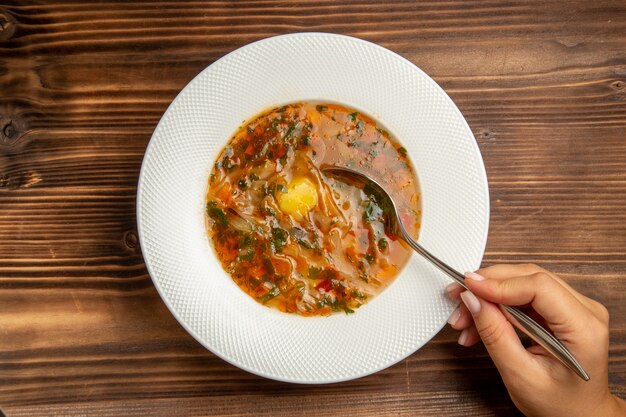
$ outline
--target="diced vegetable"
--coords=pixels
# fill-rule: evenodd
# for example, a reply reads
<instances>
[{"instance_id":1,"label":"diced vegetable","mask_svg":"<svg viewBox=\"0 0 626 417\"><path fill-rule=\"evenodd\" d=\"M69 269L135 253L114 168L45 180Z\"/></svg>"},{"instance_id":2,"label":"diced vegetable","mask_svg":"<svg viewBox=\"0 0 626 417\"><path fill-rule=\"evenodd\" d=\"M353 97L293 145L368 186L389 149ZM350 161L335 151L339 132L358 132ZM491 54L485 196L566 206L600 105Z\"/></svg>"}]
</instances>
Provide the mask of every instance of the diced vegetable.
<instances>
[{"instance_id":1,"label":"diced vegetable","mask_svg":"<svg viewBox=\"0 0 626 417\"><path fill-rule=\"evenodd\" d=\"M301 177L293 180L286 188L286 192L278 195L277 198L281 211L286 214L291 216L298 221L302 220L308 213L312 209L318 204L318 196L316 187L307 177Z\"/></svg>"}]
</instances>

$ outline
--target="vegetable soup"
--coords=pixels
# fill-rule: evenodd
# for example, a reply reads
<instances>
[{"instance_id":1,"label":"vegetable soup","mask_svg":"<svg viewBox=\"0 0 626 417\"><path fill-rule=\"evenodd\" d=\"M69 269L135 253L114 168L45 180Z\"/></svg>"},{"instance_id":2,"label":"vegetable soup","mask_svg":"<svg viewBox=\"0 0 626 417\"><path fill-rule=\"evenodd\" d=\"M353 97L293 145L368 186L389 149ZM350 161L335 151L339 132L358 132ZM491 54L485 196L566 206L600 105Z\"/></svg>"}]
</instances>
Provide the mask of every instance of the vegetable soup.
<instances>
[{"instance_id":1,"label":"vegetable soup","mask_svg":"<svg viewBox=\"0 0 626 417\"><path fill-rule=\"evenodd\" d=\"M372 118L338 104L300 102L272 109L245 123L235 134L220 154L211 172L206 200L207 228L218 259L237 285L257 301L285 312L307 316L326 315L339 311L349 314L380 292L391 282L410 257L410 249L398 239L384 230L383 211L376 197L369 190L326 175L320 169L325 166L342 166L358 170L377 179L397 202L404 225L413 236L417 235L420 223L420 200L417 180L404 148Z\"/></svg>"}]
</instances>

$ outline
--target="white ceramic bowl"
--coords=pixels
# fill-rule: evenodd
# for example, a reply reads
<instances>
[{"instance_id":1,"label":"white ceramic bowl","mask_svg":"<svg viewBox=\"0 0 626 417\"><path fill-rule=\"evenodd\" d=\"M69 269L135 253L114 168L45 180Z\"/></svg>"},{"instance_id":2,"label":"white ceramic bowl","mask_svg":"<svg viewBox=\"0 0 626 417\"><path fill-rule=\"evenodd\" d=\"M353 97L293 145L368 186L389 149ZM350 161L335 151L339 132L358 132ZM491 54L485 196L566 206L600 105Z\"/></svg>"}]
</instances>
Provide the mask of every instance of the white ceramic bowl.
<instances>
[{"instance_id":1,"label":"white ceramic bowl","mask_svg":"<svg viewBox=\"0 0 626 417\"><path fill-rule=\"evenodd\" d=\"M270 107L294 101L325 100L346 104L375 117L398 138L408 151L420 181L423 213L419 243L462 272L479 267L486 241L489 217L488 188L482 158L470 128L453 102L436 83L412 63L382 47L356 38L324 33L300 33L265 39L238 49L215 62L193 79L174 100L158 124L145 154L138 189L137 212L141 245L148 270L161 297L184 328L210 351L234 365L263 377L299 383L330 383L357 378L388 367L416 351L441 329L454 306L443 294L449 279L415 254L393 283L383 292L353 314L308 318L282 313L259 304L237 287L217 261L206 234L203 214L208 175L219 152L243 121Z\"/></svg>"}]
</instances>

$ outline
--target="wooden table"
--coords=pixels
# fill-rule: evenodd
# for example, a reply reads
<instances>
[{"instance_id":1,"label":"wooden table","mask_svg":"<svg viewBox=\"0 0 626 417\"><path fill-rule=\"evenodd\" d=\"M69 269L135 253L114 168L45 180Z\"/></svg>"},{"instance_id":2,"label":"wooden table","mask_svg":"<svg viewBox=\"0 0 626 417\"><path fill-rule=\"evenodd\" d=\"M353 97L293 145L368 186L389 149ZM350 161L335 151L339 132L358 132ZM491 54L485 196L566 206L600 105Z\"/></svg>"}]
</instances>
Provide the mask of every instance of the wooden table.
<instances>
[{"instance_id":1,"label":"wooden table","mask_svg":"<svg viewBox=\"0 0 626 417\"><path fill-rule=\"evenodd\" d=\"M611 312L610 384L615 393L626 396L626 48L626 3L622 1L517 1L341 2L323 0L275 1L117 2L33 2L17 0L0 3L0 406L8 416L260 416L329 415L394 416L425 415L449 416L517 415L483 347L461 348L456 343L457 334L447 328L411 357L370 377L335 385L300 386L266 380L236 369L204 349L182 329L161 301L147 273L138 244L135 209L136 186L142 158L153 129L171 100L198 72L228 52L263 37L298 31L330 31L364 38L396 51L429 73L457 103L474 132L486 163L491 193L491 225L484 263L535 262L556 272L581 291L603 302Z\"/></svg>"}]
</instances>

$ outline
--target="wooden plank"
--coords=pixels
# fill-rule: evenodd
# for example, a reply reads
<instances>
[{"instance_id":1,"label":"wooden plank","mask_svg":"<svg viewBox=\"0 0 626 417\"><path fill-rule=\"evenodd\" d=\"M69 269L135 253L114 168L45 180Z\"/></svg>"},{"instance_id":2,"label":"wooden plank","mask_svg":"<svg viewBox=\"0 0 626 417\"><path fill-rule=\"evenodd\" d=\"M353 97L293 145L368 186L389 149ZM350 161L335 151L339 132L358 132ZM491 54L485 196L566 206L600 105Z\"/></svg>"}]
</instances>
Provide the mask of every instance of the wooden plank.
<instances>
[{"instance_id":1,"label":"wooden plank","mask_svg":"<svg viewBox=\"0 0 626 417\"><path fill-rule=\"evenodd\" d=\"M330 31L364 38L396 51L429 73L453 98L469 122L485 160L491 192L491 226L484 263L535 262L554 270L584 293L604 303L611 313L610 381L613 392L626 396L626 310L622 295L626 290L626 6L623 1L388 1L337 2L329 0L270 1L104 2L14 1L0 3L0 380L0 406L8 416L138 416L259 415L470 416L517 415L483 347L458 348L455 333L447 328L418 352L388 369L356 381L322 386L299 386L266 380L236 369L204 349L181 328L159 298L147 274L136 236L135 193L142 157L154 127L172 99L203 68L239 46L269 36L298 31Z\"/></svg>"}]
</instances>

